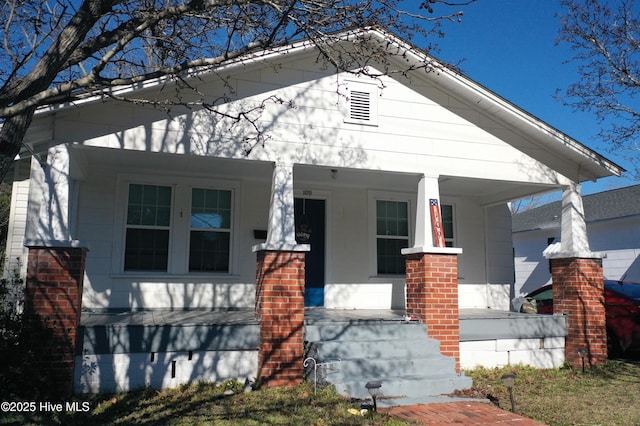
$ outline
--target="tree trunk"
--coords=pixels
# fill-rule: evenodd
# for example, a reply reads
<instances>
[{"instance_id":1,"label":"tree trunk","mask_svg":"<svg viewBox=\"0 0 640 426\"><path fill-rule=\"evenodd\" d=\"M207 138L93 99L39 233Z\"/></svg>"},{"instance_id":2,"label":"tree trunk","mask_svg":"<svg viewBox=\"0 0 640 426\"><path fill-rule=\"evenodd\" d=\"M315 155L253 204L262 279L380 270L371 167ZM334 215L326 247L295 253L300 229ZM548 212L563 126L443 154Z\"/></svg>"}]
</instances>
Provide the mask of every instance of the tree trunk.
<instances>
[{"instance_id":1,"label":"tree trunk","mask_svg":"<svg viewBox=\"0 0 640 426\"><path fill-rule=\"evenodd\" d=\"M20 151L21 145L25 135L32 121L36 107L32 107L21 113L15 116L10 117L6 119L0 128L0 180L3 180L8 172L11 168L15 157Z\"/></svg>"}]
</instances>

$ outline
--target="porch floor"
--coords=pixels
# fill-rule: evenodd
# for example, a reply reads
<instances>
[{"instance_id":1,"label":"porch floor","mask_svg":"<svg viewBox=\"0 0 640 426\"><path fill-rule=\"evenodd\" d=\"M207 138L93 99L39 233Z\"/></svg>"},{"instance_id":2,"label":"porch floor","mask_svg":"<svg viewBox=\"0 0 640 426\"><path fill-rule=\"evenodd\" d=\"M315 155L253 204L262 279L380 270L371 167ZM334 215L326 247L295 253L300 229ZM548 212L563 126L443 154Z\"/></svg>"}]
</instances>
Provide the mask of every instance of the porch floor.
<instances>
[{"instance_id":1,"label":"porch floor","mask_svg":"<svg viewBox=\"0 0 640 426\"><path fill-rule=\"evenodd\" d=\"M136 325L149 326L170 325L259 324L258 320L253 309L237 309L235 310L156 310L134 311L83 311L81 315L81 325L86 327L99 326L119 326ZM404 310L341 309L305 308L305 324L325 322L393 321L401 321L405 312ZM520 317L531 317L535 315L487 309L461 309L459 314L461 320L474 319L504 319Z\"/></svg>"}]
</instances>

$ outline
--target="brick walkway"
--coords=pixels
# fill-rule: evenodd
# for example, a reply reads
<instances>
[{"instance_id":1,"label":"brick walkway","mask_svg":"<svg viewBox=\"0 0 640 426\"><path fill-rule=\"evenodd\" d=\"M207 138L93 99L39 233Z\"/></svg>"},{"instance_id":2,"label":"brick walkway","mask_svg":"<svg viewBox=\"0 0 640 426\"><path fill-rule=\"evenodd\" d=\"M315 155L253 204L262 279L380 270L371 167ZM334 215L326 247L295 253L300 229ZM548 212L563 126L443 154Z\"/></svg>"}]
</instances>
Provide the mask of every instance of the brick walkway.
<instances>
[{"instance_id":1,"label":"brick walkway","mask_svg":"<svg viewBox=\"0 0 640 426\"><path fill-rule=\"evenodd\" d=\"M405 421L420 425L446 425L450 424L467 425L508 425L531 426L544 426L544 424L499 408L490 403L472 401L470 402L453 402L383 408L379 410Z\"/></svg>"}]
</instances>

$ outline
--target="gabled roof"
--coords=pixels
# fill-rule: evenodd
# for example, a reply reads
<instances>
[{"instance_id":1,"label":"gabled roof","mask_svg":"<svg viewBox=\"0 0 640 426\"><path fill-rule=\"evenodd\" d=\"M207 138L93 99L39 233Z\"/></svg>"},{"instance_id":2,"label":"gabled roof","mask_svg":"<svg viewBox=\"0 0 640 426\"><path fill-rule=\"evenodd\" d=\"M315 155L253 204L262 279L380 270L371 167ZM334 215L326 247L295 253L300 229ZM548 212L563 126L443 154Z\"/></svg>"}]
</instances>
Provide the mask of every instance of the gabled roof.
<instances>
[{"instance_id":1,"label":"gabled roof","mask_svg":"<svg viewBox=\"0 0 640 426\"><path fill-rule=\"evenodd\" d=\"M565 170L570 170L573 176L566 176L572 180L578 182L614 175L618 176L625 172L623 168L594 151L455 70L403 39L385 29L375 26L366 28L346 30L328 36L326 41L337 46L341 43L350 43L357 39L380 44L389 54L391 59L404 69L412 65L418 70L410 72L412 78L421 79L440 88L452 98L479 113L477 118L467 118L480 127L487 125L483 121L485 117L508 128L515 135L513 143L516 148L544 163L539 153L544 152L548 160L552 158L567 160ZM232 71L237 67L244 69L263 66L270 61L277 61L286 54L288 59L297 54L307 54L318 48L310 41L303 40L285 46L275 47L265 51L252 52L239 59L216 66L204 66L199 69L190 71L189 75L201 77L207 74L219 74ZM122 95L159 86L172 80L166 76L160 79L126 87L106 89ZM73 105L104 100L99 91L75 101ZM71 106L71 104L62 104L45 108L40 111L42 115ZM433 65L434 72L424 72L424 63Z\"/></svg>"},{"instance_id":2,"label":"gabled roof","mask_svg":"<svg viewBox=\"0 0 640 426\"><path fill-rule=\"evenodd\" d=\"M586 223L604 220L621 218L640 215L640 184L623 188L605 191L582 197ZM519 232L540 229L560 228L561 210L561 201L556 201L512 216L512 232Z\"/></svg>"}]
</instances>

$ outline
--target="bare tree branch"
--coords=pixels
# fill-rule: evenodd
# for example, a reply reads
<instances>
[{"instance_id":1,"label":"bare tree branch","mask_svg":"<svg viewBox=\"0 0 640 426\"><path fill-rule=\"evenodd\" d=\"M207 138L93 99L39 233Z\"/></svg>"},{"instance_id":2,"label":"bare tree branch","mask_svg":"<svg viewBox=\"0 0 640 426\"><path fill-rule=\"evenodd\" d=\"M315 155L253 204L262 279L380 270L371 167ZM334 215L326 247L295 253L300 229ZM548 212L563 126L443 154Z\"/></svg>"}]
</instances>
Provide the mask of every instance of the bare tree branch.
<instances>
[{"instance_id":1,"label":"bare tree branch","mask_svg":"<svg viewBox=\"0 0 640 426\"><path fill-rule=\"evenodd\" d=\"M640 10L633 0L613 0L604 2L597 0L563 0L562 4L566 8L566 12L561 18L562 25L558 42L567 42L575 53L571 60L578 64L579 80L558 94L565 104L570 105L581 111L593 112L603 128L599 136L610 145L610 151L621 152L636 165L636 173L640 175L638 160L639 155L637 139L640 135L640 21L639 16Z\"/></svg>"},{"instance_id":2,"label":"bare tree branch","mask_svg":"<svg viewBox=\"0 0 640 426\"><path fill-rule=\"evenodd\" d=\"M221 66L254 51L285 45L305 38L319 47L323 60L340 70L352 70L357 65L366 72L368 63L389 64L381 52L362 45L362 52L370 57L360 64L349 51L332 50L331 34L341 29L378 25L409 39L418 34L428 40L426 48L434 45L431 38L442 35L441 22L458 20L461 15L460 7L476 0L426 0L419 3L405 0L155 0L83 0L79 3L68 0L39 0L31 1L1 0L0 11L3 49L0 55L0 88L0 177L4 176L20 146L37 108L65 101L71 101L82 92L101 90L163 78L172 79L192 69ZM249 121L260 108L227 119ZM407 72L387 65L382 68L384 73ZM108 95L115 99L125 99L108 90ZM202 101L200 107L215 108Z\"/></svg>"}]
</instances>

